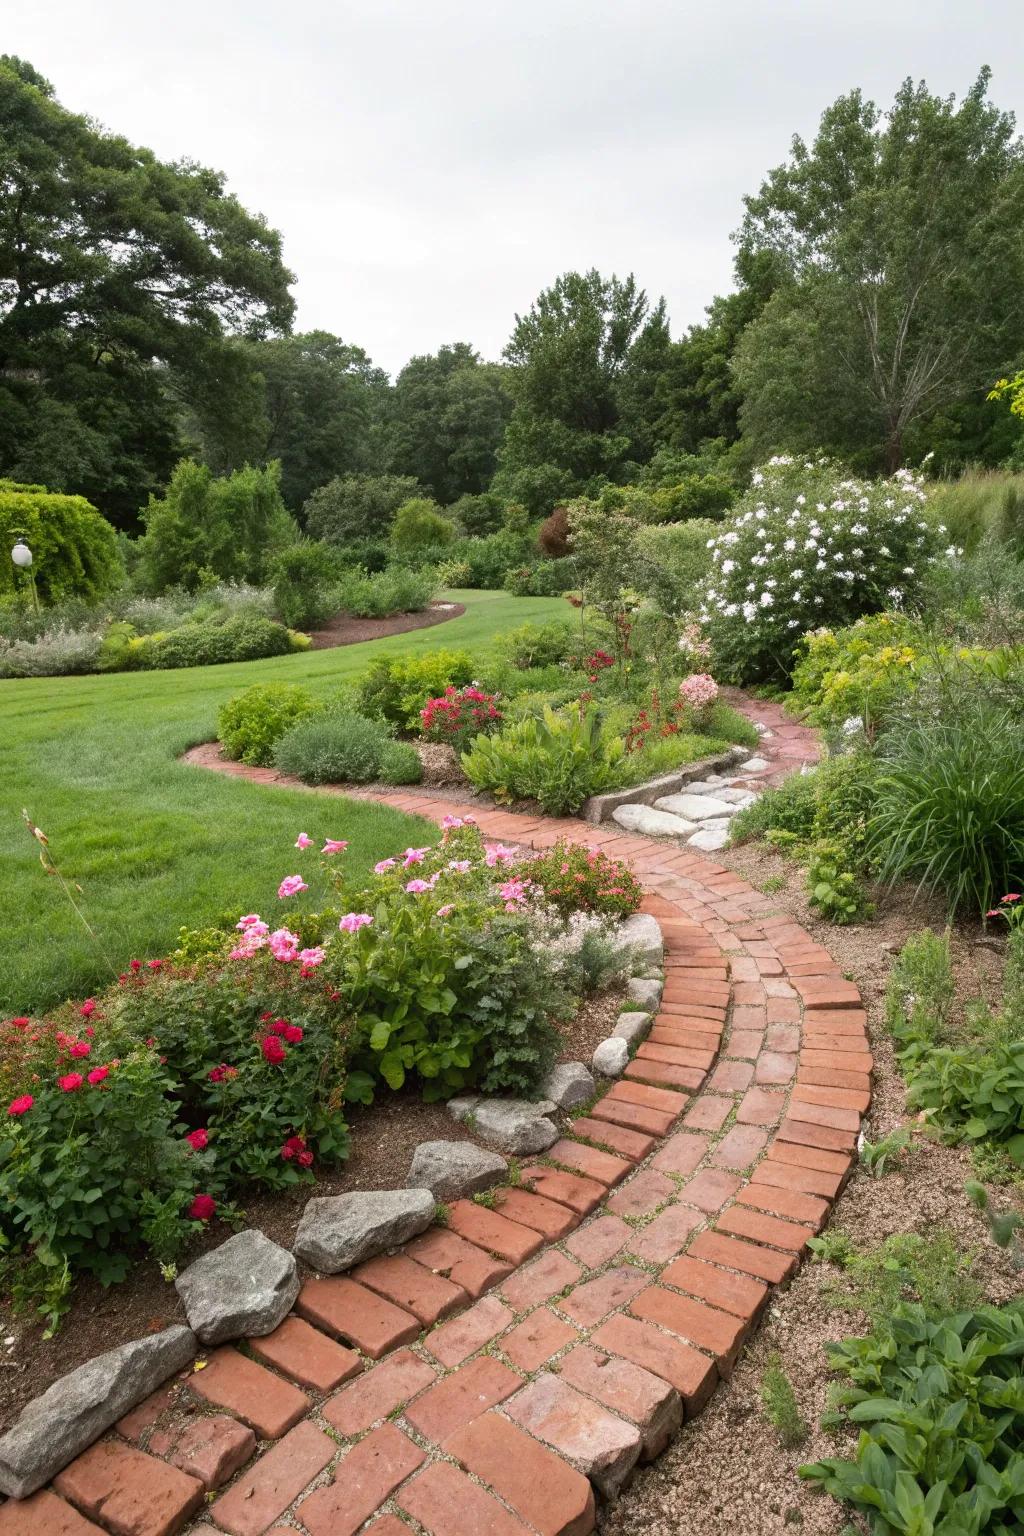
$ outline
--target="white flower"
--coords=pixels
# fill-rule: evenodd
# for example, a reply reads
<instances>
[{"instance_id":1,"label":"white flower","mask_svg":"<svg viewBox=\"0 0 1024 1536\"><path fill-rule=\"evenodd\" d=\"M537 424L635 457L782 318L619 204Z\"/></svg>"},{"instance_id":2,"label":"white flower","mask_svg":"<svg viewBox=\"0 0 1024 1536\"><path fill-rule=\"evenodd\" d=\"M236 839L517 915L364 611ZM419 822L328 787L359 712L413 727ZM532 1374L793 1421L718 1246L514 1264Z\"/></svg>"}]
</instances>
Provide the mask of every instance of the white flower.
<instances>
[{"instance_id":1,"label":"white flower","mask_svg":"<svg viewBox=\"0 0 1024 1536\"><path fill-rule=\"evenodd\" d=\"M818 571L822 571L826 569L826 562L820 559L816 562L815 569Z\"/></svg>"},{"instance_id":2,"label":"white flower","mask_svg":"<svg viewBox=\"0 0 1024 1536\"><path fill-rule=\"evenodd\" d=\"M792 538L788 538L784 543L783 547L786 552L793 552L796 548L796 541Z\"/></svg>"},{"instance_id":3,"label":"white flower","mask_svg":"<svg viewBox=\"0 0 1024 1536\"><path fill-rule=\"evenodd\" d=\"M797 506L802 506L806 504L806 498L802 493L798 494L795 500Z\"/></svg>"},{"instance_id":4,"label":"white flower","mask_svg":"<svg viewBox=\"0 0 1024 1536\"><path fill-rule=\"evenodd\" d=\"M729 575L735 568L735 561L727 559L722 562L721 570L723 575Z\"/></svg>"},{"instance_id":5,"label":"white flower","mask_svg":"<svg viewBox=\"0 0 1024 1536\"><path fill-rule=\"evenodd\" d=\"M764 476L760 471L755 471L752 477L752 484L755 486L759 486L763 484Z\"/></svg>"},{"instance_id":6,"label":"white flower","mask_svg":"<svg viewBox=\"0 0 1024 1536\"><path fill-rule=\"evenodd\" d=\"M799 627L799 621L796 619L792 619L788 621L786 628L790 629Z\"/></svg>"},{"instance_id":7,"label":"white flower","mask_svg":"<svg viewBox=\"0 0 1024 1536\"><path fill-rule=\"evenodd\" d=\"M761 594L759 600L761 608L767 608L772 606L775 601L771 592L766 591Z\"/></svg>"},{"instance_id":8,"label":"white flower","mask_svg":"<svg viewBox=\"0 0 1024 1536\"><path fill-rule=\"evenodd\" d=\"M914 576L914 567L910 566L903 567L903 574L910 576Z\"/></svg>"},{"instance_id":9,"label":"white flower","mask_svg":"<svg viewBox=\"0 0 1024 1536\"><path fill-rule=\"evenodd\" d=\"M739 539L739 535L735 531L731 531L724 535L723 540L724 543L730 546L735 545Z\"/></svg>"},{"instance_id":10,"label":"white flower","mask_svg":"<svg viewBox=\"0 0 1024 1536\"><path fill-rule=\"evenodd\" d=\"M805 551L810 551L817 548L817 540L812 537L805 540L803 547Z\"/></svg>"},{"instance_id":11,"label":"white flower","mask_svg":"<svg viewBox=\"0 0 1024 1536\"><path fill-rule=\"evenodd\" d=\"M756 608L754 604L746 601L742 606L742 611L744 619L748 621L752 620L756 615Z\"/></svg>"},{"instance_id":12,"label":"white flower","mask_svg":"<svg viewBox=\"0 0 1024 1536\"><path fill-rule=\"evenodd\" d=\"M800 602L802 599L802 592L798 590L793 592L792 597L793 602Z\"/></svg>"},{"instance_id":13,"label":"white flower","mask_svg":"<svg viewBox=\"0 0 1024 1536\"><path fill-rule=\"evenodd\" d=\"M727 603L721 610L726 617L734 617L738 611L738 605L735 603Z\"/></svg>"}]
</instances>

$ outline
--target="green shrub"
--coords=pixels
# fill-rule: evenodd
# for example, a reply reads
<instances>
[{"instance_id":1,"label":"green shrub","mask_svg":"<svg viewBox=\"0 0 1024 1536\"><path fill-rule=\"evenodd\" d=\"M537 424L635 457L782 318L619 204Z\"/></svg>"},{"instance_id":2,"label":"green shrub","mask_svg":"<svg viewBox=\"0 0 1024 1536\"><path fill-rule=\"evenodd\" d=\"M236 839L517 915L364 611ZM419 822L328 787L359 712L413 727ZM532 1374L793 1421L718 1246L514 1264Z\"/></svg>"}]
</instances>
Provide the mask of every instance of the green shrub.
<instances>
[{"instance_id":1,"label":"green shrub","mask_svg":"<svg viewBox=\"0 0 1024 1536\"><path fill-rule=\"evenodd\" d=\"M466 574L461 584L473 589L496 590L501 588L508 573L515 568L528 564L536 556L527 537L503 527L497 532L481 537L469 537L457 540L435 551L437 558L459 562Z\"/></svg>"},{"instance_id":2,"label":"green shrub","mask_svg":"<svg viewBox=\"0 0 1024 1536\"><path fill-rule=\"evenodd\" d=\"M809 892L809 905L829 921L841 925L851 923L870 915L873 910L854 872L845 866L843 851L827 844L817 844L807 870L807 888Z\"/></svg>"},{"instance_id":3,"label":"green shrub","mask_svg":"<svg viewBox=\"0 0 1024 1536\"><path fill-rule=\"evenodd\" d=\"M808 709L813 722L835 732L848 721L859 717L870 732L886 722L915 688L924 658L925 637L921 625L901 614L882 613L862 618L844 630L817 630L803 637L793 675L793 690L798 701Z\"/></svg>"},{"instance_id":4,"label":"green shrub","mask_svg":"<svg viewBox=\"0 0 1024 1536\"><path fill-rule=\"evenodd\" d=\"M577 811L588 797L614 785L625 754L621 738L606 736L597 709L570 708L558 714L547 705L541 718L526 718L494 736L479 736L460 761L474 787L492 792L500 802L535 798L547 814L568 814Z\"/></svg>"},{"instance_id":5,"label":"green shrub","mask_svg":"<svg viewBox=\"0 0 1024 1536\"><path fill-rule=\"evenodd\" d=\"M437 588L437 580L432 570L393 566L383 571L369 574L357 567L345 572L335 584L332 593L334 606L352 616L372 618L386 617L396 613L421 611L428 606Z\"/></svg>"},{"instance_id":6,"label":"green shrub","mask_svg":"<svg viewBox=\"0 0 1024 1536\"><path fill-rule=\"evenodd\" d=\"M782 1446L788 1450L805 1444L810 1435L809 1427L801 1415L792 1385L783 1368L781 1357L777 1352L769 1356L761 1384L761 1400L766 1416L777 1432Z\"/></svg>"},{"instance_id":7,"label":"green shrub","mask_svg":"<svg viewBox=\"0 0 1024 1536\"><path fill-rule=\"evenodd\" d=\"M685 731L681 731L664 737L651 735L639 751L631 752L626 756L616 780L617 785L623 787L641 783L671 772L680 767L727 749L729 745L728 740Z\"/></svg>"},{"instance_id":8,"label":"green shrub","mask_svg":"<svg viewBox=\"0 0 1024 1536\"><path fill-rule=\"evenodd\" d=\"M636 570L630 573L632 581L644 595L649 596L668 614L681 614L697 606L697 587L710 569L712 555L707 543L718 532L718 524L705 519L695 519L687 523L645 527L637 535L638 560Z\"/></svg>"},{"instance_id":9,"label":"green shrub","mask_svg":"<svg viewBox=\"0 0 1024 1536\"><path fill-rule=\"evenodd\" d=\"M507 569L501 584L513 596L539 596L556 597L570 591L578 584L579 572L575 561L570 557L544 560L522 565L517 564Z\"/></svg>"},{"instance_id":10,"label":"green shrub","mask_svg":"<svg viewBox=\"0 0 1024 1536\"><path fill-rule=\"evenodd\" d=\"M117 586L125 575L115 532L105 518L83 497L52 493L39 486L25 486L0 478L0 602L10 597L29 602L29 578L16 569L9 554L17 538L22 535L34 555L32 570L40 600L45 603L78 596L93 602Z\"/></svg>"},{"instance_id":11,"label":"green shrub","mask_svg":"<svg viewBox=\"0 0 1024 1536\"><path fill-rule=\"evenodd\" d=\"M296 685L272 683L254 685L234 697L221 707L218 714L218 738L228 757L251 765L266 766L272 762L274 747L282 735L299 720L318 707L312 696L304 689Z\"/></svg>"},{"instance_id":12,"label":"green shrub","mask_svg":"<svg viewBox=\"0 0 1024 1536\"><path fill-rule=\"evenodd\" d=\"M387 741L381 753L379 773L382 782L391 785L415 784L421 781L423 772L421 760L412 744L396 741Z\"/></svg>"},{"instance_id":13,"label":"green shrub","mask_svg":"<svg viewBox=\"0 0 1024 1536\"><path fill-rule=\"evenodd\" d=\"M331 712L300 720L280 737L274 748L273 761L279 772L297 777L310 784L365 783L378 779L384 750L390 738L388 728L381 722L353 713Z\"/></svg>"},{"instance_id":14,"label":"green shrub","mask_svg":"<svg viewBox=\"0 0 1024 1536\"><path fill-rule=\"evenodd\" d=\"M276 554L270 573L273 586L275 611L289 628L315 628L324 623L336 610L334 584L341 573L337 550L325 543L305 540L294 544Z\"/></svg>"},{"instance_id":15,"label":"green shrub","mask_svg":"<svg viewBox=\"0 0 1024 1536\"><path fill-rule=\"evenodd\" d=\"M527 622L507 632L499 638L495 649L498 656L507 661L517 670L551 666L564 662L578 649L580 644L578 627L566 622L554 621L542 624Z\"/></svg>"},{"instance_id":16,"label":"green shrub","mask_svg":"<svg viewBox=\"0 0 1024 1536\"><path fill-rule=\"evenodd\" d=\"M378 657L360 680L358 687L359 710L364 714L389 721L401 729L414 731L419 725L420 712L430 698L442 695L446 687L466 685L474 678L474 662L468 652L440 650L421 656Z\"/></svg>"},{"instance_id":17,"label":"green shrub","mask_svg":"<svg viewBox=\"0 0 1024 1536\"><path fill-rule=\"evenodd\" d=\"M345 547L346 557L357 563L366 563L361 553L353 549L353 541L382 540L387 537L399 507L422 493L422 488L414 477L391 475L348 475L335 478L314 490L303 507L303 519L309 537Z\"/></svg>"},{"instance_id":18,"label":"green shrub","mask_svg":"<svg viewBox=\"0 0 1024 1536\"><path fill-rule=\"evenodd\" d=\"M99 631L66 629L58 625L33 640L0 641L0 678L29 677L82 674L94 671L101 655L102 641Z\"/></svg>"},{"instance_id":19,"label":"green shrub","mask_svg":"<svg viewBox=\"0 0 1024 1536\"><path fill-rule=\"evenodd\" d=\"M394 548L404 556L419 557L428 549L450 544L457 538L457 530L454 523L442 514L437 504L428 498L412 498L397 509L390 536Z\"/></svg>"},{"instance_id":20,"label":"green shrub","mask_svg":"<svg viewBox=\"0 0 1024 1536\"><path fill-rule=\"evenodd\" d=\"M259 614L248 613L235 616L221 622L189 623L169 632L145 637L139 643L139 666L156 669L171 669L245 661L286 654L295 647L291 631Z\"/></svg>"},{"instance_id":21,"label":"green shrub","mask_svg":"<svg viewBox=\"0 0 1024 1536\"><path fill-rule=\"evenodd\" d=\"M934 1318L975 1305L981 1298L981 1288L972 1273L975 1255L965 1250L955 1234L940 1228L927 1237L914 1233L898 1232L873 1247L859 1249L843 1231L832 1229L823 1237L810 1240L809 1245L817 1258L836 1266L843 1273L840 1279L826 1283L825 1297L830 1307L866 1313L873 1326L884 1328L904 1301L919 1305L927 1316Z\"/></svg>"},{"instance_id":22,"label":"green shrub","mask_svg":"<svg viewBox=\"0 0 1024 1536\"><path fill-rule=\"evenodd\" d=\"M868 846L870 821L875 805L879 769L875 757L868 751L854 751L838 756L826 758L811 776L815 800L812 835L816 842L827 844L839 857L839 862L846 868L856 871L869 864Z\"/></svg>"},{"instance_id":23,"label":"green shrub","mask_svg":"<svg viewBox=\"0 0 1024 1536\"><path fill-rule=\"evenodd\" d=\"M544 900L565 916L579 910L594 912L610 917L623 918L638 911L644 892L628 865L598 850L589 849L574 840L560 838L552 847L530 862L527 872L529 880L543 892Z\"/></svg>"},{"instance_id":24,"label":"green shrub","mask_svg":"<svg viewBox=\"0 0 1024 1536\"><path fill-rule=\"evenodd\" d=\"M466 535L475 536L487 535L497 531L502 527L504 508L503 498L491 492L485 492L478 494L465 494L446 508L446 513Z\"/></svg>"},{"instance_id":25,"label":"green shrub","mask_svg":"<svg viewBox=\"0 0 1024 1536\"><path fill-rule=\"evenodd\" d=\"M782 831L802 841L812 836L817 805L814 773L789 775L781 784L767 788L754 804L743 808L732 820L730 831L733 842L740 842L772 832Z\"/></svg>"},{"instance_id":26,"label":"green shrub","mask_svg":"<svg viewBox=\"0 0 1024 1536\"><path fill-rule=\"evenodd\" d=\"M139 553L138 579L144 590L155 594L177 584L193 592L207 578L262 580L278 552L298 539L298 527L286 510L280 492L280 465L275 461L261 469L249 466L218 478L208 467L185 459L178 464L162 500L151 496L142 516L146 526Z\"/></svg>"}]
</instances>

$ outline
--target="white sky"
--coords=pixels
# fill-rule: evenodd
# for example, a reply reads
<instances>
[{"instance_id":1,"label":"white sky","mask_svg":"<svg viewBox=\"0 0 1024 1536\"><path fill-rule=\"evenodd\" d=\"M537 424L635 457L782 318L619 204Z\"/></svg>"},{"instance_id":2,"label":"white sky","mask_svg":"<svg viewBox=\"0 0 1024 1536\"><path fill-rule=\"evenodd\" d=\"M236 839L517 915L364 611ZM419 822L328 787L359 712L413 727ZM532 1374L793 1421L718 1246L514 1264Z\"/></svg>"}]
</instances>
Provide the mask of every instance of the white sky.
<instances>
[{"instance_id":1,"label":"white sky","mask_svg":"<svg viewBox=\"0 0 1024 1536\"><path fill-rule=\"evenodd\" d=\"M296 275L297 328L335 331L394 373L409 356L460 339L497 358L519 311L563 270L596 266L605 273L633 271L652 296L666 294L674 335L699 318L711 297L731 286L731 232L740 220L741 200L786 153L794 130L810 136L825 105L855 85L884 106L905 74L925 78L933 90L963 94L984 62L994 67L992 98L1024 121L1024 8L1015 0L489 0L145 0L2 0L0 49L25 57L52 81L62 102L167 158L192 158L226 172L230 189L283 233L285 260Z\"/></svg>"}]
</instances>

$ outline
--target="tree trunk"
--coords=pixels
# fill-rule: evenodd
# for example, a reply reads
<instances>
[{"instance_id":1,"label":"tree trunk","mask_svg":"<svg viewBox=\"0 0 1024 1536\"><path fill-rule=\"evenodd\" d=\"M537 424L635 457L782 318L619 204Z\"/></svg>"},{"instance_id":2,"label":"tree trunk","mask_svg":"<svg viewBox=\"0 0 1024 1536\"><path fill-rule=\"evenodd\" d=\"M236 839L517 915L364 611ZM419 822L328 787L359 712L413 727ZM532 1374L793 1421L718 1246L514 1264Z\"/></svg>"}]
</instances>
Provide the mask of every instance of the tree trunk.
<instances>
[{"instance_id":1,"label":"tree trunk","mask_svg":"<svg viewBox=\"0 0 1024 1536\"><path fill-rule=\"evenodd\" d=\"M885 446L885 459L886 473L892 476L903 464L903 447L901 430L894 425L890 430Z\"/></svg>"}]
</instances>

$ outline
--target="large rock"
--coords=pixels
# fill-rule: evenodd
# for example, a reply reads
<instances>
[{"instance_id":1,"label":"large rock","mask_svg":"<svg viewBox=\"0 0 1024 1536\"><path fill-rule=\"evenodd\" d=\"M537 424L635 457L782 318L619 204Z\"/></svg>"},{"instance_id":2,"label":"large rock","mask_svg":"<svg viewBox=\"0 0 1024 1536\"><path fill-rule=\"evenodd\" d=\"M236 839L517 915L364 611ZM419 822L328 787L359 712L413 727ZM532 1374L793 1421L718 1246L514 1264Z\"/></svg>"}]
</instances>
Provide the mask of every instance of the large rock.
<instances>
[{"instance_id":1,"label":"large rock","mask_svg":"<svg viewBox=\"0 0 1024 1536\"><path fill-rule=\"evenodd\" d=\"M406 1185L411 1188L426 1188L440 1202L484 1191L505 1180L509 1169L506 1160L497 1153L477 1146L471 1142L437 1140L421 1143L415 1148Z\"/></svg>"},{"instance_id":2,"label":"large rock","mask_svg":"<svg viewBox=\"0 0 1024 1536\"><path fill-rule=\"evenodd\" d=\"M595 1072L606 1077L619 1077L629 1062L629 1047L625 1039L614 1037L609 1037L600 1043L595 1050L593 1057L593 1067Z\"/></svg>"},{"instance_id":3,"label":"large rock","mask_svg":"<svg viewBox=\"0 0 1024 1536\"><path fill-rule=\"evenodd\" d=\"M647 836L684 836L694 830L694 823L679 816L670 814L664 809L655 809L646 805L632 803L617 807L612 814L612 819L625 829Z\"/></svg>"},{"instance_id":4,"label":"large rock","mask_svg":"<svg viewBox=\"0 0 1024 1536\"><path fill-rule=\"evenodd\" d=\"M313 1198L308 1201L296 1235L293 1252L322 1273L338 1272L400 1244L423 1231L432 1222L436 1202L428 1189L402 1189L389 1191L357 1191L333 1197Z\"/></svg>"},{"instance_id":5,"label":"large rock","mask_svg":"<svg viewBox=\"0 0 1024 1536\"><path fill-rule=\"evenodd\" d=\"M559 1107L566 1110L587 1102L594 1096L596 1087L593 1076L582 1062L564 1062L556 1065L549 1074L541 1089L543 1096Z\"/></svg>"},{"instance_id":6,"label":"large rock","mask_svg":"<svg viewBox=\"0 0 1024 1536\"><path fill-rule=\"evenodd\" d=\"M688 841L689 846L705 852L712 852L720 850L729 843L730 835L727 830L701 830L694 834Z\"/></svg>"},{"instance_id":7,"label":"large rock","mask_svg":"<svg viewBox=\"0 0 1024 1536\"><path fill-rule=\"evenodd\" d=\"M612 942L617 950L634 949L641 959L649 964L660 966L664 956L664 942L659 924L653 916L643 913L636 913L620 924L613 937Z\"/></svg>"},{"instance_id":8,"label":"large rock","mask_svg":"<svg viewBox=\"0 0 1024 1536\"><path fill-rule=\"evenodd\" d=\"M656 1012L661 999L663 988L663 982L655 979L633 977L626 983L626 991L627 997L641 1008L652 1012Z\"/></svg>"},{"instance_id":9,"label":"large rock","mask_svg":"<svg viewBox=\"0 0 1024 1536\"><path fill-rule=\"evenodd\" d=\"M198 1344L191 1328L179 1325L120 1346L97 1357L64 1376L26 1406L16 1423L0 1440L0 1491L15 1499L26 1499L167 1379L191 1363Z\"/></svg>"},{"instance_id":10,"label":"large rock","mask_svg":"<svg viewBox=\"0 0 1024 1536\"><path fill-rule=\"evenodd\" d=\"M254 1228L240 1232L190 1265L174 1282L183 1302L189 1324L203 1344L214 1345L245 1336L264 1336L275 1329L291 1309L300 1288L295 1257Z\"/></svg>"},{"instance_id":11,"label":"large rock","mask_svg":"<svg viewBox=\"0 0 1024 1536\"><path fill-rule=\"evenodd\" d=\"M456 1116L469 1126L483 1140L503 1152L514 1155L530 1155L547 1149L559 1136L558 1128L549 1117L557 1107L550 1099L531 1101L508 1098L490 1098L481 1096L472 1101L465 1100L466 1109ZM454 1101L450 1101L448 1106L451 1113Z\"/></svg>"},{"instance_id":12,"label":"large rock","mask_svg":"<svg viewBox=\"0 0 1024 1536\"><path fill-rule=\"evenodd\" d=\"M734 787L721 789L717 793L717 797L730 803L737 811L755 803L759 796L753 792Z\"/></svg>"},{"instance_id":13,"label":"large rock","mask_svg":"<svg viewBox=\"0 0 1024 1536\"><path fill-rule=\"evenodd\" d=\"M630 1046L643 1040L649 1032L652 1020L649 1013L637 1011L628 1011L620 1014L615 1027L612 1032L612 1038L623 1040Z\"/></svg>"},{"instance_id":14,"label":"large rock","mask_svg":"<svg viewBox=\"0 0 1024 1536\"><path fill-rule=\"evenodd\" d=\"M714 817L731 815L735 809L730 803L710 794L694 794L685 792L660 798L656 803L661 810L695 823Z\"/></svg>"},{"instance_id":15,"label":"large rock","mask_svg":"<svg viewBox=\"0 0 1024 1536\"><path fill-rule=\"evenodd\" d=\"M770 767L768 760L757 756L748 759L740 765L740 771L744 773L755 774L763 772Z\"/></svg>"}]
</instances>

